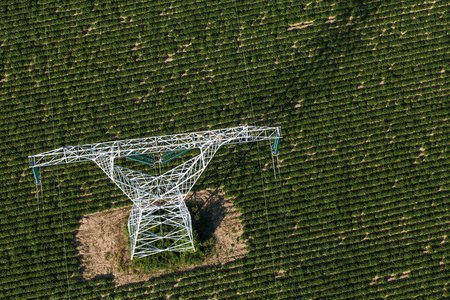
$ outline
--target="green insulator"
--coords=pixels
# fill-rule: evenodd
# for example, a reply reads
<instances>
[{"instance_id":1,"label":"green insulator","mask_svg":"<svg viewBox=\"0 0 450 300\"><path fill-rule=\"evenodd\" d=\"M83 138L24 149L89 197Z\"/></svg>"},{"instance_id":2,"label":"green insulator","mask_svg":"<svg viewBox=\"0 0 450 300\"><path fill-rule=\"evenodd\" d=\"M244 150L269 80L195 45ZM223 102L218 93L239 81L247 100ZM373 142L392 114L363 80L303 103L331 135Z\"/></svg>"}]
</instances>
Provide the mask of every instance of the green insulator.
<instances>
[{"instance_id":1,"label":"green insulator","mask_svg":"<svg viewBox=\"0 0 450 300\"><path fill-rule=\"evenodd\" d=\"M130 160L131 160L147 164L151 166L153 165L153 162L152 162L145 160L135 157L131 156L130 156L125 157Z\"/></svg>"},{"instance_id":2,"label":"green insulator","mask_svg":"<svg viewBox=\"0 0 450 300\"><path fill-rule=\"evenodd\" d=\"M173 156L166 159L162 161L162 164L164 164L180 156L189 151L189 149L184 149L186 150L181 151Z\"/></svg>"},{"instance_id":3,"label":"green insulator","mask_svg":"<svg viewBox=\"0 0 450 300\"><path fill-rule=\"evenodd\" d=\"M40 181L39 177L39 173L36 167L33 167L32 170L33 170L33 174L35 179L36 184L39 184Z\"/></svg>"},{"instance_id":4,"label":"green insulator","mask_svg":"<svg viewBox=\"0 0 450 300\"><path fill-rule=\"evenodd\" d=\"M179 146L174 150L166 153L161 156L163 158L170 156L178 151L182 149L186 149L182 146Z\"/></svg>"}]
</instances>

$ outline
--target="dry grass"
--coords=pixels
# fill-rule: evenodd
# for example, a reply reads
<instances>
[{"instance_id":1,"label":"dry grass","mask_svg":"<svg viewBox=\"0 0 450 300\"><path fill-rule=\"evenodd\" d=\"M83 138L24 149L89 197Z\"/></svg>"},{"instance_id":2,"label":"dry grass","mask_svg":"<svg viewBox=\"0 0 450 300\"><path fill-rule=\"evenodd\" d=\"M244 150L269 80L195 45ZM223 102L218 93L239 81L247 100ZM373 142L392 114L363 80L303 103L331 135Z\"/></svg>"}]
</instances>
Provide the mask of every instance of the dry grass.
<instances>
[{"instance_id":1,"label":"dry grass","mask_svg":"<svg viewBox=\"0 0 450 300\"><path fill-rule=\"evenodd\" d=\"M116 286L145 281L158 276L168 273L168 271L163 270L144 275L132 267L129 249L127 245L127 236L123 229L126 225L132 205L125 207L87 215L81 220L79 229L76 233L75 242L81 258L82 280L89 280L96 276L114 277ZM243 257L247 252L245 245L239 238L242 234L242 225L239 218L240 214L234 207L232 201L223 197L223 193L215 193L211 189L194 194L190 193L187 198L187 202L191 201L202 202L202 206L198 213L208 215L211 220L211 230L209 234L215 238L216 244L211 253L203 262L202 266L223 264ZM197 266L184 267L184 270L192 269Z\"/></svg>"}]
</instances>

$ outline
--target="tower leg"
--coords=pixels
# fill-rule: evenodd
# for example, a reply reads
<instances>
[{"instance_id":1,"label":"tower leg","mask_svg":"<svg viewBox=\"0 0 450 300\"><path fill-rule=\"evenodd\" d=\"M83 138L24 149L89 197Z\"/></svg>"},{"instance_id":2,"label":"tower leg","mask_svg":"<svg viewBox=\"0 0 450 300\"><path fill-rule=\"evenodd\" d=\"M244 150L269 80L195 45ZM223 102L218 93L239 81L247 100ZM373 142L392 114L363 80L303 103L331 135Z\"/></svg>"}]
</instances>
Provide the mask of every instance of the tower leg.
<instances>
[{"instance_id":1,"label":"tower leg","mask_svg":"<svg viewBox=\"0 0 450 300\"><path fill-rule=\"evenodd\" d=\"M132 258L137 257L143 257L165 251L173 251L182 252L195 251L193 239L191 218L188 210L183 200L177 201L178 197L172 201L168 200L168 204L158 207L150 206L139 209L133 209L128 223L133 225L129 227L130 238L132 253ZM138 222L135 220L141 220Z\"/></svg>"},{"instance_id":2,"label":"tower leg","mask_svg":"<svg viewBox=\"0 0 450 300\"><path fill-rule=\"evenodd\" d=\"M134 204L131 211L128 221L128 229L130 241L130 246L131 258L133 258L135 251L137 236L137 235L139 231L139 227L141 215L141 211L138 206Z\"/></svg>"}]
</instances>

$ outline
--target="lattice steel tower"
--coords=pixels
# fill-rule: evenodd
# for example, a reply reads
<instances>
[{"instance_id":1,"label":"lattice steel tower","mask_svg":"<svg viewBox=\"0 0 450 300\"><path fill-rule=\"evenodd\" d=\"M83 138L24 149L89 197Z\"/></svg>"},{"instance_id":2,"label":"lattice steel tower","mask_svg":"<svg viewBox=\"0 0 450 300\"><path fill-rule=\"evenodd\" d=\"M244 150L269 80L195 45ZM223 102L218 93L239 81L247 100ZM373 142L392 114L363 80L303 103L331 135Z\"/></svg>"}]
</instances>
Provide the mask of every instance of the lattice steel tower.
<instances>
[{"instance_id":1,"label":"lattice steel tower","mask_svg":"<svg viewBox=\"0 0 450 300\"><path fill-rule=\"evenodd\" d=\"M219 147L225 145L268 140L272 140L271 146L273 155L277 155L281 131L279 127L240 126L232 128L127 140L75 146L67 146L29 157L30 166L33 170L36 184L39 184L39 167L86 161L94 161L107 175L133 202L133 206L128 222L131 250L131 258L148 256L163 251L195 251L194 247L190 214L185 204L184 199L217 151ZM164 164L185 153L191 149L200 149L200 154L159 176L152 176L116 165L114 162L116 158L126 158L151 165Z\"/></svg>"}]
</instances>

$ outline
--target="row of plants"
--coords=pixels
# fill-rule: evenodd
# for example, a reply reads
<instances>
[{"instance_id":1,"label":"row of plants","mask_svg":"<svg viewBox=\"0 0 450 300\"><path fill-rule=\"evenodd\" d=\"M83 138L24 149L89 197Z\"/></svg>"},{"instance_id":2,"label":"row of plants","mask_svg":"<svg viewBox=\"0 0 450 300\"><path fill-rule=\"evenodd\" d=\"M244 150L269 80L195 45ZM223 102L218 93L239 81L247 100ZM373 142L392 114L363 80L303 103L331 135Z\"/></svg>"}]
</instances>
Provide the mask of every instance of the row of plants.
<instances>
[{"instance_id":1,"label":"row of plants","mask_svg":"<svg viewBox=\"0 0 450 300\"><path fill-rule=\"evenodd\" d=\"M0 261L0 293L3 298L81 298L104 297L121 299L139 297L180 299L223 298L265 298L290 299L297 297L328 299L382 297L404 298L444 296L448 250L445 210L449 184L444 172L448 169L446 114L448 93L445 38L445 5L414 1L377 4L372 2L356 8L353 4L336 3L334 7L320 3L213 3L202 1L112 2L104 5L81 0L63 4L45 0L44 6L2 2L2 60L0 100L5 116L0 120L4 171L0 178L3 199L0 240L4 254ZM281 185L274 177L269 148L267 144L234 146L220 150L196 186L197 190L222 186L241 213L248 253L244 260L170 274L142 283L117 288L111 279L97 279L81 283L80 258L73 244L80 217L89 213L130 204L128 200L93 163L59 167L61 206L59 200L55 168L43 169L44 201L37 201L27 156L65 145L194 131L253 123L253 113L259 125L282 126L283 139L280 145ZM390 274L411 270L407 278L388 280ZM312 21L312 25L301 29L286 30L295 23ZM264 169L261 179L258 156ZM375 276L383 278L370 286ZM325 23L332 15L336 21Z\"/></svg>"}]
</instances>

